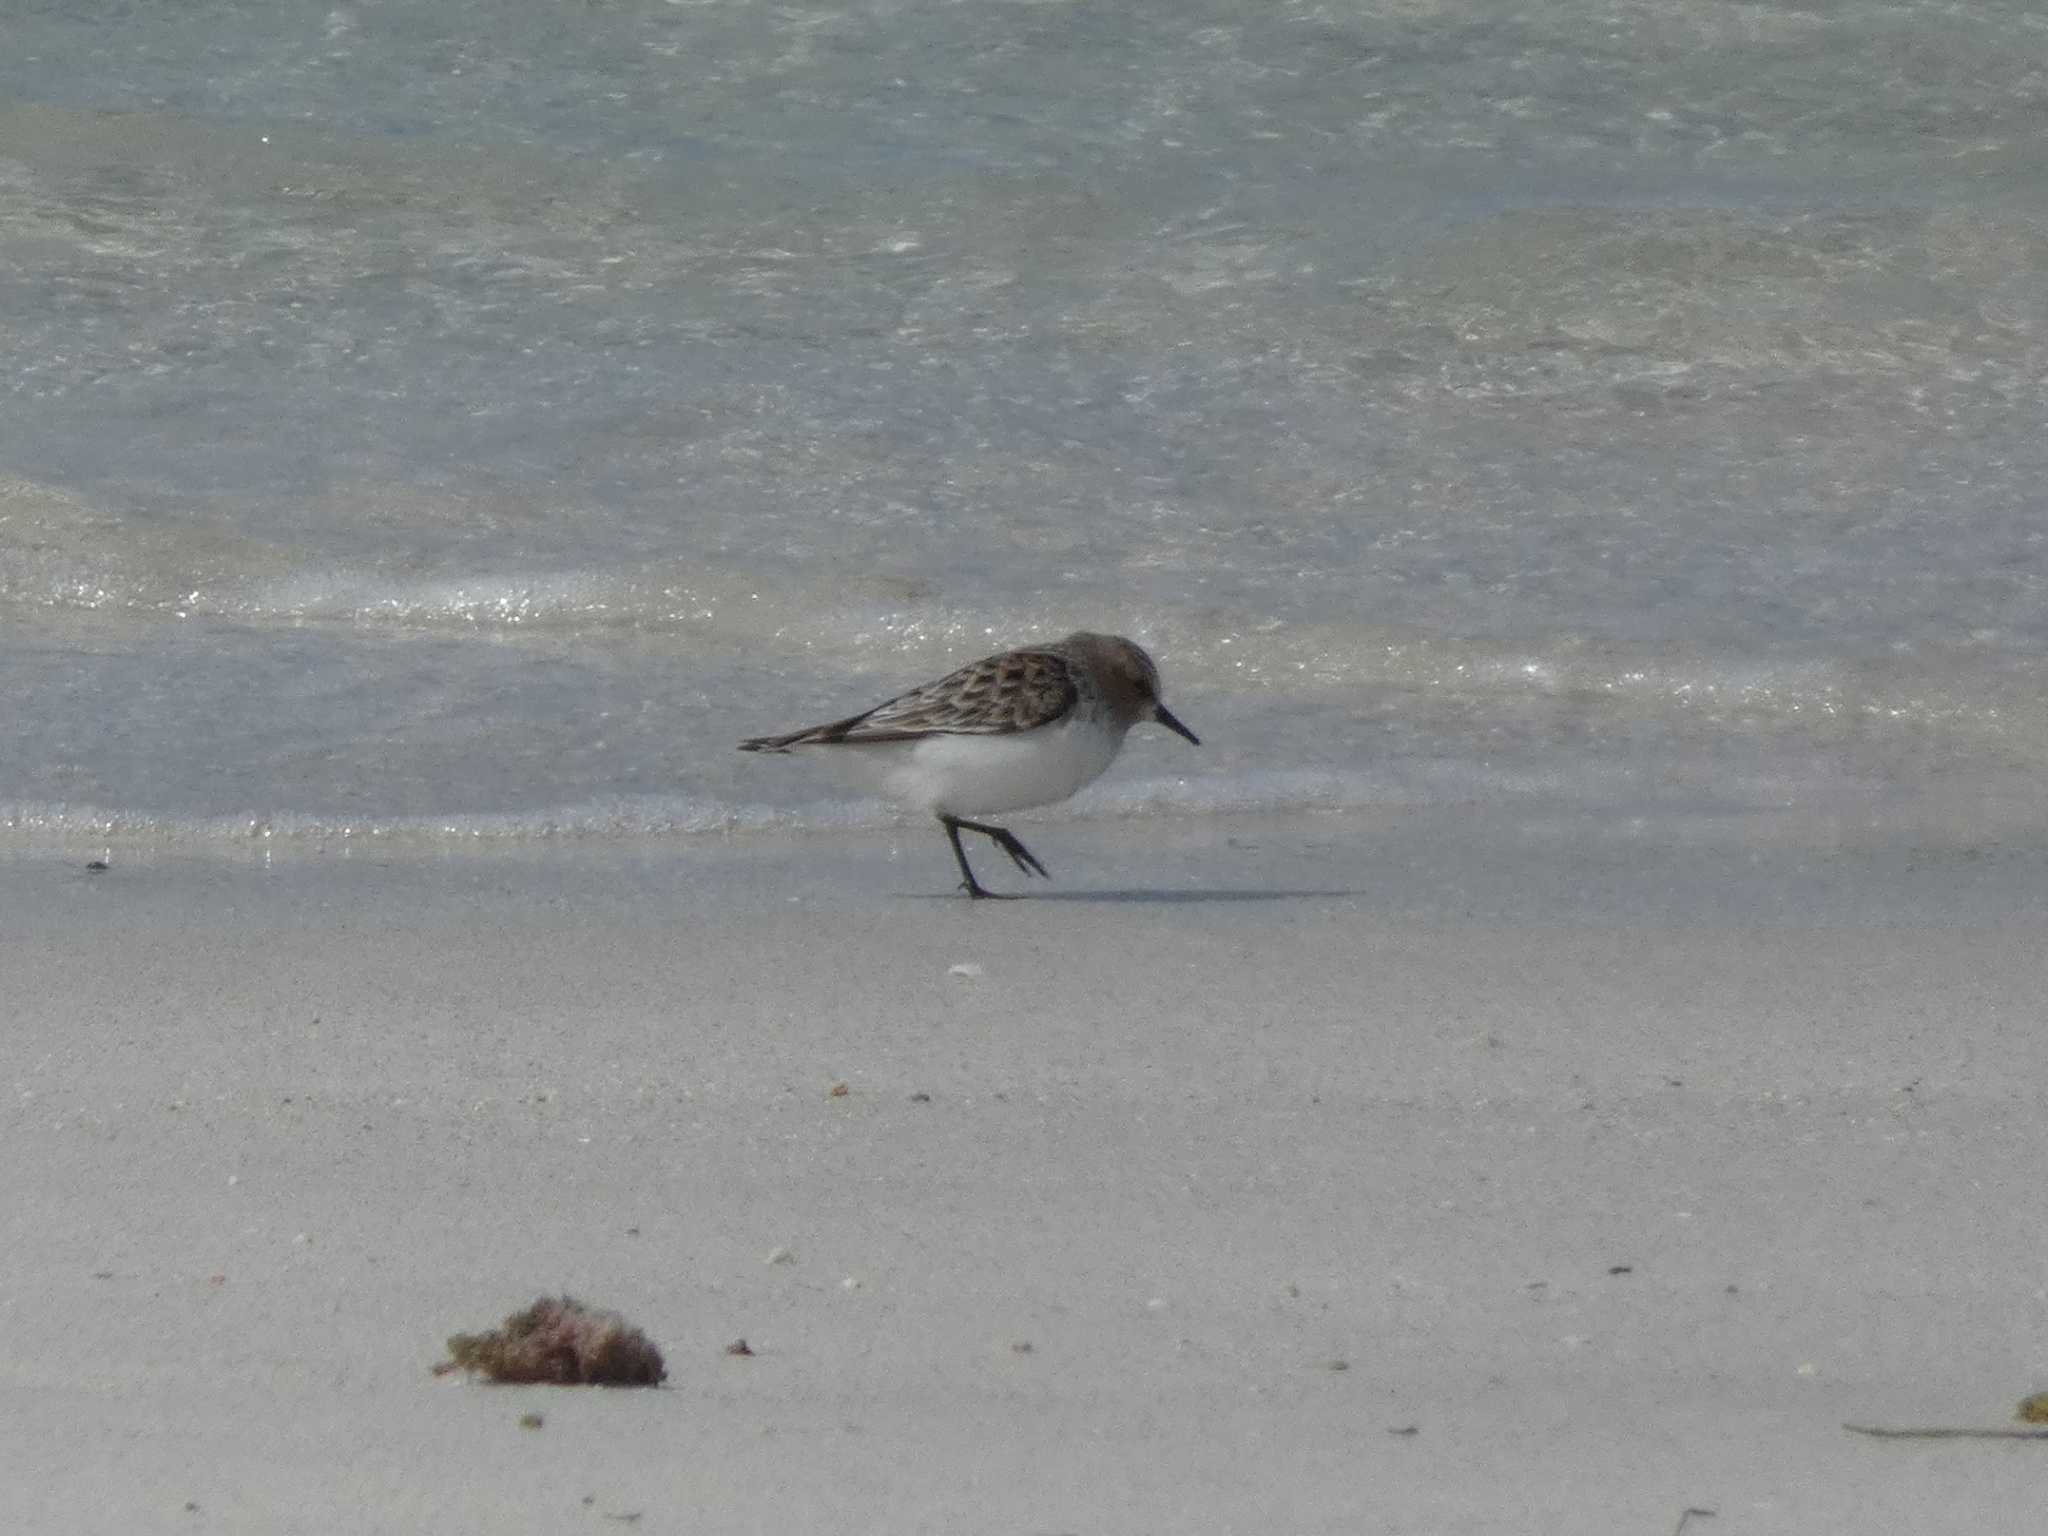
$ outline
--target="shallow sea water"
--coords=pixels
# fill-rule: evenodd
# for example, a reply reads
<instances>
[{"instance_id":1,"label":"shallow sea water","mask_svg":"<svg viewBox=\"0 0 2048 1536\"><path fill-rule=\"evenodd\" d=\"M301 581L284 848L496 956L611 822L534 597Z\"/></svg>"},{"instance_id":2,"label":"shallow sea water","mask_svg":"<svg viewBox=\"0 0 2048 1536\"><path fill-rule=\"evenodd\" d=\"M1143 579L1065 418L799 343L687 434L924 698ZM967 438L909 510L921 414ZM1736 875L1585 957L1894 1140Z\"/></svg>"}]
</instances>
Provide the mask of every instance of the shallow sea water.
<instances>
[{"instance_id":1,"label":"shallow sea water","mask_svg":"<svg viewBox=\"0 0 2048 1536\"><path fill-rule=\"evenodd\" d=\"M12 360L0 430L0 826L21 837L235 846L256 837L523 841L885 823L826 776L733 753L737 737L841 714L988 649L1085 625L1142 637L1205 749L1145 734L1077 809L1106 816L1464 804L2028 826L2047 743L2048 199L2037 135L2048 92L2048 24L2027 4L1358 3L532 4L51 6L14 12L0 57L0 342Z\"/></svg>"}]
</instances>

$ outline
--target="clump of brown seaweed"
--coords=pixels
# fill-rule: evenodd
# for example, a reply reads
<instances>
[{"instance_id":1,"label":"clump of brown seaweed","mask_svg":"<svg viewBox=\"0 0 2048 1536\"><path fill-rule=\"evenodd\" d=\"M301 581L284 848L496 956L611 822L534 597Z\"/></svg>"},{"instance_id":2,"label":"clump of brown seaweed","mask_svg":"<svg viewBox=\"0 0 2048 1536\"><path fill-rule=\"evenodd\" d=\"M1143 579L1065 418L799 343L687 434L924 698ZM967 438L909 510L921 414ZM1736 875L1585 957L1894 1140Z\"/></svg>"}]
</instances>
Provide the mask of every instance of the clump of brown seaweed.
<instances>
[{"instance_id":1,"label":"clump of brown seaweed","mask_svg":"<svg viewBox=\"0 0 2048 1536\"><path fill-rule=\"evenodd\" d=\"M543 1297L525 1309L508 1316L500 1328L484 1333L454 1335L447 1341L451 1359L434 1367L436 1375L462 1369L479 1372L494 1382L532 1384L655 1386L665 1380L665 1366L658 1347L617 1312L591 1308L569 1296Z\"/></svg>"}]
</instances>

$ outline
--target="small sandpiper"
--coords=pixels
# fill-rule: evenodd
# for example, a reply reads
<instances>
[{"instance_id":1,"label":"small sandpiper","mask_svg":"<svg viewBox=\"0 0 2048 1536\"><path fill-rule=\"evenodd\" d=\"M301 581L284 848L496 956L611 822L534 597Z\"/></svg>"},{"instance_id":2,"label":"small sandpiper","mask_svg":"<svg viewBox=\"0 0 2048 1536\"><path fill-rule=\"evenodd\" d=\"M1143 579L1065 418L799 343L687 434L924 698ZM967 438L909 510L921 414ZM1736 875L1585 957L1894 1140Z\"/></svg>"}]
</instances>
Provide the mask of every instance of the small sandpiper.
<instances>
[{"instance_id":1,"label":"small sandpiper","mask_svg":"<svg viewBox=\"0 0 2048 1536\"><path fill-rule=\"evenodd\" d=\"M961 830L987 835L1024 873L1046 877L1046 870L1012 832L971 818L1063 801L1102 774L1116 758L1129 728L1150 718L1198 746L1199 738L1161 703L1158 669L1143 649L1124 637L1078 632L1054 643L1015 649L982 659L849 718L795 732L743 740L741 751L786 753L802 747L826 748L882 792L935 816L945 829L970 899L996 897L977 881L961 847Z\"/></svg>"}]
</instances>

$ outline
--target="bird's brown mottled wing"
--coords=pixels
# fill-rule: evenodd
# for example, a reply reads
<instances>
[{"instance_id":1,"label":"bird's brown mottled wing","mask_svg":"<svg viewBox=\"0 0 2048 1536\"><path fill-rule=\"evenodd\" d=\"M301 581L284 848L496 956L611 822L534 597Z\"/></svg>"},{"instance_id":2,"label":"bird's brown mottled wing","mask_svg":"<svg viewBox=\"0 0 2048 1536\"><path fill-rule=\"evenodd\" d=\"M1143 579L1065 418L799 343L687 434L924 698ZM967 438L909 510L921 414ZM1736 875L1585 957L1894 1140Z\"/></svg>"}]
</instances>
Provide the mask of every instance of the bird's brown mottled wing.
<instances>
[{"instance_id":1,"label":"bird's brown mottled wing","mask_svg":"<svg viewBox=\"0 0 2048 1536\"><path fill-rule=\"evenodd\" d=\"M778 752L805 745L868 744L912 740L939 734L1001 735L1032 729L1060 719L1074 707L1079 692L1067 659L1051 651L1017 650L986 658L892 699L860 715L783 736L756 738L741 743L741 750Z\"/></svg>"}]
</instances>

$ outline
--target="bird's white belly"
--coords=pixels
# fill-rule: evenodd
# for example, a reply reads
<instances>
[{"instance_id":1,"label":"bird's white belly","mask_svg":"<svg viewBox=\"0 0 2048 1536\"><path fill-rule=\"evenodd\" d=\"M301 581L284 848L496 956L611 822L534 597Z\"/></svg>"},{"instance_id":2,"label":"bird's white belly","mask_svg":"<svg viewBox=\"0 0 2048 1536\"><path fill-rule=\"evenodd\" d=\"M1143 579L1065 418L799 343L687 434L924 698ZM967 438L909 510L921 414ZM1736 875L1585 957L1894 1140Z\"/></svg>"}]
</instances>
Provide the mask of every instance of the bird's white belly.
<instances>
[{"instance_id":1,"label":"bird's white belly","mask_svg":"<svg viewBox=\"0 0 2048 1536\"><path fill-rule=\"evenodd\" d=\"M1117 756L1123 734L1088 720L1070 720L1032 730L1004 735L935 735L912 742L833 747L831 753L865 760L858 765L877 788L908 805L937 814L972 818L1060 801L1100 776Z\"/></svg>"}]
</instances>

